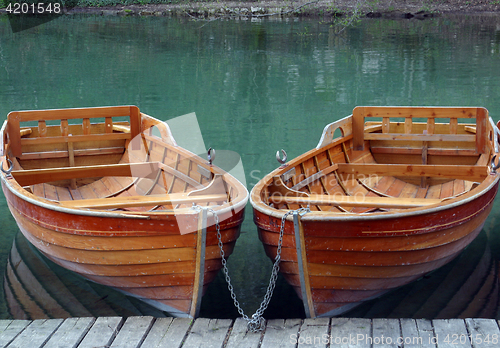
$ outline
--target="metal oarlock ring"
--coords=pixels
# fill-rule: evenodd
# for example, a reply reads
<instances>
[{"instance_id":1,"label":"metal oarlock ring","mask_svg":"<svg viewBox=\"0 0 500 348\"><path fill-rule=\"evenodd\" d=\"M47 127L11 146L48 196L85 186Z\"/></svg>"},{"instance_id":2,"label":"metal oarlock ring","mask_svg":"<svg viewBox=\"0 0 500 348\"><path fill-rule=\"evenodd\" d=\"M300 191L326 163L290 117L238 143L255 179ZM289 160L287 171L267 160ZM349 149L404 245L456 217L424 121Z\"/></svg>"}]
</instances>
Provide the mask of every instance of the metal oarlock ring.
<instances>
[{"instance_id":1,"label":"metal oarlock ring","mask_svg":"<svg viewBox=\"0 0 500 348\"><path fill-rule=\"evenodd\" d=\"M278 151L277 150L276 157L277 161L281 164L281 167L284 167L287 160L287 155L286 153L282 148L280 151ZM281 158L280 153L281 150L281 153L283 156L283 158Z\"/></svg>"},{"instance_id":2,"label":"metal oarlock ring","mask_svg":"<svg viewBox=\"0 0 500 348\"><path fill-rule=\"evenodd\" d=\"M207 156L208 160L208 162L211 166L215 158L215 149L214 149L210 147L208 150Z\"/></svg>"},{"instance_id":3,"label":"metal oarlock ring","mask_svg":"<svg viewBox=\"0 0 500 348\"><path fill-rule=\"evenodd\" d=\"M491 161L491 173L494 174L495 174L498 168L500 168L500 160L499 158L498 164L495 165L495 160L497 156L495 155L494 155Z\"/></svg>"},{"instance_id":4,"label":"metal oarlock ring","mask_svg":"<svg viewBox=\"0 0 500 348\"><path fill-rule=\"evenodd\" d=\"M13 168L13 164L11 160L9 159L7 159L7 160L9 164L9 167L6 171L3 167L4 162L2 160L1 166L0 164L0 169L4 174L9 175L11 174Z\"/></svg>"}]
</instances>

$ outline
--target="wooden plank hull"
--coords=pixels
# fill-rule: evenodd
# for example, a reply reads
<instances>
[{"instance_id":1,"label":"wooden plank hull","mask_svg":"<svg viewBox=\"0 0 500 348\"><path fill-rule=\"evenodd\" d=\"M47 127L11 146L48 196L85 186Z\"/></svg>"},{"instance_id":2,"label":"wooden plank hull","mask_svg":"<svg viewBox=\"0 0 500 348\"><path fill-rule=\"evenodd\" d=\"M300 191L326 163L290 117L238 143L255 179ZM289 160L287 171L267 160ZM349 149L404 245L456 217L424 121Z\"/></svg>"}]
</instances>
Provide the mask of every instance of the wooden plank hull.
<instances>
[{"instance_id":1,"label":"wooden plank hull","mask_svg":"<svg viewBox=\"0 0 500 348\"><path fill-rule=\"evenodd\" d=\"M49 129L49 137L40 136L46 124L32 129L31 137L11 143L16 146L15 152L7 146L3 149L16 168L12 175L2 172L2 187L10 210L24 236L51 261L90 280L116 289L126 294L140 299L171 315L182 317L194 317L198 315L201 297L222 266L221 255L214 216L189 207L196 203L209 208L217 214L224 254L226 258L232 253L244 216L244 208L248 195L244 186L231 176L214 166L208 166L204 160L175 145L167 128L160 128L161 137L155 137L149 129L150 125L161 126L160 122L141 113L141 120L132 120L139 113L131 113L130 125L138 132L140 152L135 151L132 138L122 145L125 155L108 163L108 154L99 155L100 149L95 149L86 154L80 142L103 139L93 132L85 131L86 124L97 131L101 125L92 126L89 120L84 119L82 132L77 126L67 126L67 120L61 120L62 133L68 127L79 133L80 159L82 165L76 165L69 157L69 166L63 166L59 157L46 168L40 166L41 162L33 162L37 155L52 158L47 149L68 139L56 129ZM107 146L120 134L125 138L127 133L112 133L106 129L103 135ZM37 119L38 112L13 114L18 118L26 117ZM10 126L9 138L15 138L19 120L14 127ZM212 179L200 175L197 169L202 166ZM71 112L58 110L53 118L58 114L70 118ZM103 118L114 115L112 111L105 109ZM36 152L38 144L43 147L43 152ZM94 115L85 108L83 115ZM106 119L106 127L112 124L112 120ZM119 108L120 116L128 109ZM74 156L69 146L67 156Z\"/></svg>"},{"instance_id":2,"label":"wooden plank hull","mask_svg":"<svg viewBox=\"0 0 500 348\"><path fill-rule=\"evenodd\" d=\"M463 210L457 208L441 216L453 217L454 223L450 223L451 227L436 230L424 227L431 217L423 216L417 219L420 224L413 229L398 234L387 231L387 226L396 227L405 222L398 219L369 222L370 230L365 230L368 223L329 223L326 228L322 222L303 220L307 253L309 279L316 316L331 316L340 314L365 301L381 295L388 291L409 283L442 266L452 260L479 234L492 207L496 186L489 194L469 203ZM292 238L294 233L292 221L288 221L285 225L285 242L281 255L282 262L280 268L285 278L295 289L299 297L302 297L297 262L297 252ZM255 210L255 220L258 226L259 237L263 243L267 255L273 260L276 256L279 231L268 226L280 226L280 219L266 216ZM326 230L334 236L348 230L355 236L358 250L353 250L342 242L350 237L325 237ZM483 204L481 209L475 213L468 215L468 211L475 210L478 204ZM439 235L448 236L447 241L440 241ZM356 234L356 230L371 233L366 235Z\"/></svg>"},{"instance_id":3,"label":"wooden plank hull","mask_svg":"<svg viewBox=\"0 0 500 348\"><path fill-rule=\"evenodd\" d=\"M192 303L196 262L196 234L179 235L175 228L170 230L165 227L175 223L175 216L148 222L146 227L143 219L123 219L95 217L88 216L83 218L41 208L28 203L4 189L9 207L23 235L46 256L54 262L81 275L90 280L113 287L127 294L146 300L152 305L173 315L181 317L189 313ZM204 291L221 267L219 249L214 225L208 230L206 260L204 274ZM221 224L225 255L229 256L239 235L243 212L243 211ZM120 240L121 236L128 239L129 245L124 246ZM125 224L126 229L122 227L121 233L116 233L119 226ZM101 240L98 247L93 242L94 238ZM70 233L57 231L62 229L73 231ZM197 220L198 213L193 215L192 220ZM170 243L169 236L177 236ZM50 225L63 227L49 228Z\"/></svg>"},{"instance_id":4,"label":"wooden plank hull","mask_svg":"<svg viewBox=\"0 0 500 348\"><path fill-rule=\"evenodd\" d=\"M443 174L442 167L408 163L397 157L401 151L386 151L396 155L385 155L383 164L379 164L370 151L373 143L365 142L363 150L354 150L351 131L347 129L343 137L320 143L318 147L290 161L287 165L274 171L259 182L251 192L251 202L254 208L254 221L258 228L258 233L267 255L274 261L277 254L282 217L287 212L308 206L310 211L297 218L298 223L289 216L283 228L280 271L302 299L307 317L336 316L366 301L416 280L451 261L467 247L481 231L491 209L498 189L498 173L483 174L475 189L460 177L454 178L452 169L446 175L452 178L445 180L433 180ZM416 167L426 177L425 187L420 187L413 178L405 181L406 175ZM338 168L356 168L357 175L343 178ZM383 171L371 178L373 166L392 168L386 175ZM401 137L403 150L410 146L408 136ZM483 172L480 166L481 157L477 151L475 170ZM458 154L456 171L470 159L461 159ZM426 204L410 204L408 198L417 198ZM490 155L495 154L496 144L485 142L490 148ZM435 150L441 156L447 156L448 165L453 167L448 154ZM387 136L380 137L376 134L368 138L387 140ZM390 167L391 160L404 165ZM477 144L476 138L471 138L472 147ZM358 178L359 172L366 177L364 181ZM363 163L367 163L367 171L363 173ZM419 140L417 133L410 141ZM372 202L381 202L380 209ZM374 197L365 202L362 197ZM391 140L398 139L397 135L391 135ZM345 119L338 122L345 127Z\"/></svg>"}]
</instances>

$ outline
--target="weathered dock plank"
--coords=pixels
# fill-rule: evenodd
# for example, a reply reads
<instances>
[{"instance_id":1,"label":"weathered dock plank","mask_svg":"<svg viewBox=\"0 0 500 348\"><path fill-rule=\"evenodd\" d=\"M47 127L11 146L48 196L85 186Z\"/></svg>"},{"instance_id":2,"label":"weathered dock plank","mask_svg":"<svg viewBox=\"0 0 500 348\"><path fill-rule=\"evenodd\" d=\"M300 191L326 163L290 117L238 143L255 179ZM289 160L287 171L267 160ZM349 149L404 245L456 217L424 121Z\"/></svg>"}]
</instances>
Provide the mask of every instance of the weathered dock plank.
<instances>
[{"instance_id":1,"label":"weathered dock plank","mask_svg":"<svg viewBox=\"0 0 500 348\"><path fill-rule=\"evenodd\" d=\"M436 348L436 344L433 342L432 338L434 337L432 323L430 320L420 319L400 319L401 331L401 336L400 340L405 348Z\"/></svg>"},{"instance_id":2,"label":"weathered dock plank","mask_svg":"<svg viewBox=\"0 0 500 348\"><path fill-rule=\"evenodd\" d=\"M95 318L91 317L86 317L84 318L68 318L60 325L55 333L51 337L47 343L44 348L76 348L95 321Z\"/></svg>"},{"instance_id":3,"label":"weathered dock plank","mask_svg":"<svg viewBox=\"0 0 500 348\"><path fill-rule=\"evenodd\" d=\"M17 337L32 321L26 320L0 320L0 347L5 347Z\"/></svg>"},{"instance_id":4,"label":"weathered dock plank","mask_svg":"<svg viewBox=\"0 0 500 348\"><path fill-rule=\"evenodd\" d=\"M183 346L183 348L216 348L222 347L233 321L229 319L215 319L199 318L194 322Z\"/></svg>"},{"instance_id":5,"label":"weathered dock plank","mask_svg":"<svg viewBox=\"0 0 500 348\"><path fill-rule=\"evenodd\" d=\"M193 319L179 318L157 318L142 345L142 347L155 348L173 348L180 347L186 336L193 322Z\"/></svg>"},{"instance_id":6,"label":"weathered dock plank","mask_svg":"<svg viewBox=\"0 0 500 348\"><path fill-rule=\"evenodd\" d=\"M95 322L86 335L78 347L79 348L87 348L104 347L108 347L114 339L124 319L120 317L99 317Z\"/></svg>"},{"instance_id":7,"label":"weathered dock plank","mask_svg":"<svg viewBox=\"0 0 500 348\"><path fill-rule=\"evenodd\" d=\"M437 320L432 320L434 328L437 345L437 348L472 348L471 343L470 343L466 326L464 320L460 319L439 319Z\"/></svg>"},{"instance_id":8,"label":"weathered dock plank","mask_svg":"<svg viewBox=\"0 0 500 348\"><path fill-rule=\"evenodd\" d=\"M263 334L262 332L255 333L248 330L248 325L247 321L242 318L237 318L234 323L227 343L226 348L258 348Z\"/></svg>"},{"instance_id":9,"label":"weathered dock plank","mask_svg":"<svg viewBox=\"0 0 500 348\"><path fill-rule=\"evenodd\" d=\"M329 345L329 318L319 318L317 319L305 319L300 329L299 333L298 344L298 348L314 347L315 348L327 348Z\"/></svg>"},{"instance_id":10,"label":"weathered dock plank","mask_svg":"<svg viewBox=\"0 0 500 348\"><path fill-rule=\"evenodd\" d=\"M301 323L300 319L274 319L267 322L266 330L264 336L261 346L261 348L275 348L296 347L296 343L294 342L293 337L297 337L300 327Z\"/></svg>"},{"instance_id":11,"label":"weathered dock plank","mask_svg":"<svg viewBox=\"0 0 500 348\"><path fill-rule=\"evenodd\" d=\"M437 343L435 338L433 325L431 320L421 319L417 319L416 322L419 333L422 338L422 347L425 348L435 348Z\"/></svg>"},{"instance_id":12,"label":"weathered dock plank","mask_svg":"<svg viewBox=\"0 0 500 348\"><path fill-rule=\"evenodd\" d=\"M468 330L471 343L474 348L491 348L500 346L500 330L496 321L488 319L464 319Z\"/></svg>"},{"instance_id":13,"label":"weathered dock plank","mask_svg":"<svg viewBox=\"0 0 500 348\"><path fill-rule=\"evenodd\" d=\"M157 318L150 316L124 317L77 318L41 320L0 320L0 347L13 348L93 348L97 347L122 348L275 348L283 347L290 348L430 348L491 348L500 346L500 333L499 322L493 319L440 319L436 320L414 319L371 319L349 318L285 319L267 320L264 331L255 333L248 331L247 323L242 317L235 320L199 318L195 320L174 318Z\"/></svg>"},{"instance_id":14,"label":"weathered dock plank","mask_svg":"<svg viewBox=\"0 0 500 348\"><path fill-rule=\"evenodd\" d=\"M384 319L378 318L372 320L372 335L366 337L366 341L373 346L377 346L379 348L398 348L399 346L398 342L401 337L400 323L398 319Z\"/></svg>"},{"instance_id":15,"label":"weathered dock plank","mask_svg":"<svg viewBox=\"0 0 500 348\"><path fill-rule=\"evenodd\" d=\"M139 348L147 335L148 332L152 325L154 318L150 316L143 316L139 317L128 317L124 324L116 336L112 344L111 343L111 348Z\"/></svg>"},{"instance_id":16,"label":"weathered dock plank","mask_svg":"<svg viewBox=\"0 0 500 348\"><path fill-rule=\"evenodd\" d=\"M33 320L7 347L12 348L40 347L46 343L50 338L57 328L63 323L64 319L40 319L38 320Z\"/></svg>"},{"instance_id":17,"label":"weathered dock plank","mask_svg":"<svg viewBox=\"0 0 500 348\"><path fill-rule=\"evenodd\" d=\"M371 348L371 345L367 341L367 337L371 337L371 330L372 324L370 319L350 318L331 318L331 326L330 337L335 347L344 348Z\"/></svg>"},{"instance_id":18,"label":"weathered dock plank","mask_svg":"<svg viewBox=\"0 0 500 348\"><path fill-rule=\"evenodd\" d=\"M171 325L174 319L175 318L168 317L166 318L160 318L156 319L143 343L143 346L148 347L156 348L164 346L166 347L164 341L165 337L169 331ZM178 347L181 345L173 343L168 346L172 347Z\"/></svg>"}]
</instances>

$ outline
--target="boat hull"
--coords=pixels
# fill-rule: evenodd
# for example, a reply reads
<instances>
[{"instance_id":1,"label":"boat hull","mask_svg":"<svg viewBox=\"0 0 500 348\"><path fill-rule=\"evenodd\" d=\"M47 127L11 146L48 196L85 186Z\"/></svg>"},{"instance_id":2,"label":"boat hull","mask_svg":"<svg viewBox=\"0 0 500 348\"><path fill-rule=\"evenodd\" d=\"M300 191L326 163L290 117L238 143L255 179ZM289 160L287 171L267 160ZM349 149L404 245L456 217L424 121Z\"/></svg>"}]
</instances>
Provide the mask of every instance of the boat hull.
<instances>
[{"instance_id":1,"label":"boat hull","mask_svg":"<svg viewBox=\"0 0 500 348\"><path fill-rule=\"evenodd\" d=\"M452 260L479 234L490 211L498 188L498 182L485 194L467 203L443 211L411 216L381 219L338 220L332 221L310 218L306 214L301 218L304 234L306 261L305 265L312 296L314 315L318 317L339 315L361 303L379 296L390 290L409 283L442 266ZM280 269L285 278L294 288L302 299L301 284L293 222L288 218L285 224ZM276 258L281 222L281 218L265 214L254 208L254 221L258 227L259 237L263 244L267 255L272 259Z\"/></svg>"},{"instance_id":2,"label":"boat hull","mask_svg":"<svg viewBox=\"0 0 500 348\"><path fill-rule=\"evenodd\" d=\"M152 218L125 216L121 217L71 214L32 203L14 194L9 186L2 182L2 186L10 210L24 236L47 257L58 265L75 272L92 281L112 287L124 293L145 301L159 309L178 317L189 317L192 311L196 268L200 267L197 263L197 232L181 235L178 230L177 219L182 219L195 226L198 222L199 214L189 214L183 217L173 215L163 215ZM203 288L203 292L222 266L215 226L210 226L207 230ZM244 210L241 210L219 224L226 258L230 255L240 232L241 223L244 217Z\"/></svg>"}]
</instances>

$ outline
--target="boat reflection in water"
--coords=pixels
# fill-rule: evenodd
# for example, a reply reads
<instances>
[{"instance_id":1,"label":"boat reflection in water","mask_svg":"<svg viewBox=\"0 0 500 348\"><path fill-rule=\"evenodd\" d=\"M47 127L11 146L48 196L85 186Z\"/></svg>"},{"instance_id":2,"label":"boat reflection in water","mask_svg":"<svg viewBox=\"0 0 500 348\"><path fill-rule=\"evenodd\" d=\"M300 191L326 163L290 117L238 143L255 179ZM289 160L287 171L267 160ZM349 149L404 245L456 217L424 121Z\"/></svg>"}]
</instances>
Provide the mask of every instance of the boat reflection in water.
<instances>
[{"instance_id":1,"label":"boat reflection in water","mask_svg":"<svg viewBox=\"0 0 500 348\"><path fill-rule=\"evenodd\" d=\"M458 257L448 264L429 274L420 280L397 289L375 300L365 303L343 315L349 317L416 318L438 319L451 318L493 318L498 319L499 311L499 273L498 262L491 248L491 238L483 230L469 246Z\"/></svg>"},{"instance_id":2,"label":"boat reflection in water","mask_svg":"<svg viewBox=\"0 0 500 348\"><path fill-rule=\"evenodd\" d=\"M133 297L127 296L111 288L94 283L53 263L42 255L18 232L13 243L5 271L4 283L5 301L12 319L36 319L99 316L121 316L150 315L156 317L163 317L168 315ZM391 292L377 299L367 302L343 315L347 317L420 318L464 318L471 317L498 318L499 293L498 274L498 265L484 229L473 242L453 261L419 280ZM215 291L219 296L217 305L203 310L203 316L224 318L217 310L230 308L230 298L212 287L211 291ZM266 316L280 317L279 308L276 304L280 299L274 298Z\"/></svg>"},{"instance_id":3,"label":"boat reflection in water","mask_svg":"<svg viewBox=\"0 0 500 348\"><path fill-rule=\"evenodd\" d=\"M12 319L38 319L99 316L136 316L149 315L157 317L168 316L163 312L158 310L135 298L126 296L108 287L88 281L74 273L56 265L39 253L26 239L19 231L15 237L4 274L4 285L5 300Z\"/></svg>"}]
</instances>

